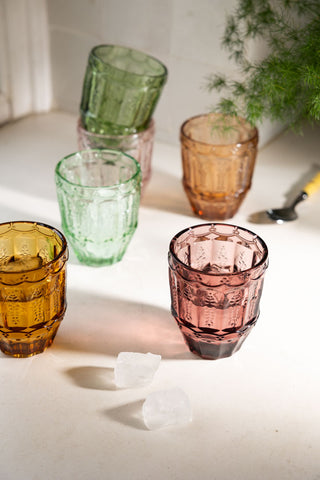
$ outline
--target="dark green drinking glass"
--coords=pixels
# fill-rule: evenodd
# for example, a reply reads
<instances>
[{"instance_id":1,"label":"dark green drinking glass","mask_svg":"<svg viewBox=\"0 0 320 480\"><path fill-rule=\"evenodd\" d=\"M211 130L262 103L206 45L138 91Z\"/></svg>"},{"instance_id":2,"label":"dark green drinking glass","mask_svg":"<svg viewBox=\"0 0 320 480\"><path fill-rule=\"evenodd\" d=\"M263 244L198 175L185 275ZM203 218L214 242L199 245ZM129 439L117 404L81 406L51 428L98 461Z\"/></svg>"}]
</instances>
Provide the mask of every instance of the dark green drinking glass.
<instances>
[{"instance_id":1,"label":"dark green drinking glass","mask_svg":"<svg viewBox=\"0 0 320 480\"><path fill-rule=\"evenodd\" d=\"M125 135L139 132L147 128L149 124L167 78L167 69L159 60L144 53L133 49L114 45L101 45L93 48L89 55L83 86L80 110L82 123L87 130L94 133L102 134Z\"/></svg>"}]
</instances>

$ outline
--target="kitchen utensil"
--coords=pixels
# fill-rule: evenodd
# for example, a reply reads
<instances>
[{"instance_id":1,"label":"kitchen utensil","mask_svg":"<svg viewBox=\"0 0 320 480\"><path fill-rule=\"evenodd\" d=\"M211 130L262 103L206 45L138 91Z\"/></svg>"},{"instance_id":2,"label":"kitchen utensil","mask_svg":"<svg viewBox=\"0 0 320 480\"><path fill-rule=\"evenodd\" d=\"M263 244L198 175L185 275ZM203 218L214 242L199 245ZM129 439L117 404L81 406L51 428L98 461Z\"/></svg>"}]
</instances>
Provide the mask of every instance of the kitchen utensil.
<instances>
[{"instance_id":1,"label":"kitchen utensil","mask_svg":"<svg viewBox=\"0 0 320 480\"><path fill-rule=\"evenodd\" d=\"M294 200L291 205L278 209L270 209L266 212L270 219L274 220L278 223L282 223L287 221L291 221L297 219L297 214L295 210L296 205L310 196L320 188L320 171L313 178L313 179L307 183L303 189Z\"/></svg>"}]
</instances>

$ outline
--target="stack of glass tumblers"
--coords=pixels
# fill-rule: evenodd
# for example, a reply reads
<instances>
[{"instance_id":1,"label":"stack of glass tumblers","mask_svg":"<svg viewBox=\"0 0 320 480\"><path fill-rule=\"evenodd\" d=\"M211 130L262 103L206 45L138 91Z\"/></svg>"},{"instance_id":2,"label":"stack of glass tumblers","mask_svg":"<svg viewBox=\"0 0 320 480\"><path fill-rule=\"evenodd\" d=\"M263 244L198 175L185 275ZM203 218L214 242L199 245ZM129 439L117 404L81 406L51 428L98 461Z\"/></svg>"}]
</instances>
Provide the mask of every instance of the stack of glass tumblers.
<instances>
[{"instance_id":1,"label":"stack of glass tumblers","mask_svg":"<svg viewBox=\"0 0 320 480\"><path fill-rule=\"evenodd\" d=\"M78 134L78 151L63 158L56 167L55 175L62 225L68 241L80 262L92 266L110 265L121 260L137 227L140 198L150 177L155 127L152 116L167 78L167 69L160 61L146 54L126 47L111 45L101 45L93 48L89 55L84 79L77 130Z\"/></svg>"},{"instance_id":2,"label":"stack of glass tumblers","mask_svg":"<svg viewBox=\"0 0 320 480\"><path fill-rule=\"evenodd\" d=\"M167 68L157 59L137 50L117 45L100 45L93 48L89 55L84 79L80 109L80 116L77 127L79 150L111 148L122 151L134 157L140 165L142 173L142 183L141 188L142 194L151 176L151 162L155 130L155 125L152 117L162 91L167 79Z\"/></svg>"}]
</instances>

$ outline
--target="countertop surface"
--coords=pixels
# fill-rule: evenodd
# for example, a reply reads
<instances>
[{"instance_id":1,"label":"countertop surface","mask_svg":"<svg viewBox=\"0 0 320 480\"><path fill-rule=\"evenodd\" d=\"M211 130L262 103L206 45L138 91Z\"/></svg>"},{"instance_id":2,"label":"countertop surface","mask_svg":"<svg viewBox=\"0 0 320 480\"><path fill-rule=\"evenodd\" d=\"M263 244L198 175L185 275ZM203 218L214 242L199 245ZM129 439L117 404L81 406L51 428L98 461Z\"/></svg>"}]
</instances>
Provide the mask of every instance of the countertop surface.
<instances>
[{"instance_id":1,"label":"countertop surface","mask_svg":"<svg viewBox=\"0 0 320 480\"><path fill-rule=\"evenodd\" d=\"M171 314L167 266L168 245L173 235L186 227L204 222L193 215L181 184L182 171L179 147L156 143L154 147L152 177L141 203L138 228L122 261L112 266L96 268L80 265L71 251L68 264L67 287L68 303L67 312L52 346L42 354L26 359L16 359L0 354L0 440L1 480L113 480L179 479L224 480L320 480L320 362L319 351L320 329L318 299L320 295L320 191L298 206L298 220L280 225L250 222L261 218L256 213L272 207L279 207L296 193L320 166L320 129L306 129L303 137L285 133L259 151L251 189L237 214L227 222L248 228L263 238L268 245L270 260L261 301L260 318L240 350L230 358L214 361L200 359L189 352ZM54 182L54 167L62 157L77 150L76 116L55 112L26 118L0 128L0 221L25 220L40 221L61 228ZM142 420L142 403L150 392L178 386L189 396L193 411L193 421L183 426L173 426L154 431L147 430ZM120 389L115 388L113 373L116 357L120 351L151 352L163 356L153 383L142 388Z\"/></svg>"}]
</instances>

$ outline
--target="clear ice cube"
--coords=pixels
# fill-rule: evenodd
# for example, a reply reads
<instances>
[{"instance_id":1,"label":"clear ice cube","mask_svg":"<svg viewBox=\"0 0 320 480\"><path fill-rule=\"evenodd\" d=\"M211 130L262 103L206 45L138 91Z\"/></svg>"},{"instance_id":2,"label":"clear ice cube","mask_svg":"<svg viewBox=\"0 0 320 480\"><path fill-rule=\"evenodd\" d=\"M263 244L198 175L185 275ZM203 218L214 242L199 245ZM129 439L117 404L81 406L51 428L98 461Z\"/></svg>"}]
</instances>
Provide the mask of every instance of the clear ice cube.
<instances>
[{"instance_id":1,"label":"clear ice cube","mask_svg":"<svg viewBox=\"0 0 320 480\"><path fill-rule=\"evenodd\" d=\"M145 354L136 352L120 352L117 358L114 370L115 383L117 387L124 388L140 387L149 384L152 380L159 366L162 355L158 355L150 353Z\"/></svg>"},{"instance_id":2,"label":"clear ice cube","mask_svg":"<svg viewBox=\"0 0 320 480\"><path fill-rule=\"evenodd\" d=\"M192 421L192 408L188 397L184 391L179 388L171 388L173 389L164 390L151 393L147 396L142 408L144 423L149 430L153 430L172 425L182 425Z\"/></svg>"}]
</instances>

